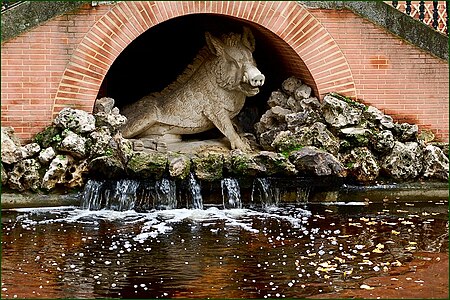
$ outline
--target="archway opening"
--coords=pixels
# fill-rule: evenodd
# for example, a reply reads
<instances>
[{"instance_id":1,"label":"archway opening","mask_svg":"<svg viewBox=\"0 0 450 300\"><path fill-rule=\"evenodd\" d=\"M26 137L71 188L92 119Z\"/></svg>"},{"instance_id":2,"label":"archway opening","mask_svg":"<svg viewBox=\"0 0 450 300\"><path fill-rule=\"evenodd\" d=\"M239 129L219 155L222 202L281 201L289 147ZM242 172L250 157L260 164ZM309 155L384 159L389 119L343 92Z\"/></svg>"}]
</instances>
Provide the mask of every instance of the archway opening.
<instances>
[{"instance_id":1,"label":"archway opening","mask_svg":"<svg viewBox=\"0 0 450 300\"><path fill-rule=\"evenodd\" d=\"M312 87L314 95L318 95L316 85L305 64L290 46L275 34L262 26L249 21L229 16L213 14L191 14L172 19L152 27L129 44L117 58L110 68L100 88L97 99L105 96L114 98L119 109L138 100L144 96L153 92L158 92L175 80L192 61L198 52L205 44L205 32L209 32L216 37L229 32L241 33L244 25L251 29L256 40L256 49L253 55L260 71L266 76L266 81L259 94L248 98L245 105L237 119L244 132L254 132L253 126L267 109L267 101L270 96L271 92L280 88L282 81L291 76L296 76ZM193 137L196 138L211 138L221 136L217 129Z\"/></svg>"}]
</instances>

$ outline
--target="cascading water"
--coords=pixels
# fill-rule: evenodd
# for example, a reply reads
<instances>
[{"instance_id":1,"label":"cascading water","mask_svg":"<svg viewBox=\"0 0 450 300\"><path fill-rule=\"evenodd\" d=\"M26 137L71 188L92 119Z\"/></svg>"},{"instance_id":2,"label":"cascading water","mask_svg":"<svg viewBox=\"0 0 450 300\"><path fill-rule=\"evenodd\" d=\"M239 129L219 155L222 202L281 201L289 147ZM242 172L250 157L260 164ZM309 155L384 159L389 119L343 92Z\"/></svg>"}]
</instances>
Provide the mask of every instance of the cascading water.
<instances>
[{"instance_id":1,"label":"cascading water","mask_svg":"<svg viewBox=\"0 0 450 300\"><path fill-rule=\"evenodd\" d=\"M164 209L172 209L177 208L176 185L175 181L165 178L163 178L155 183L156 189L156 204L157 202L156 208L159 209L163 208Z\"/></svg>"},{"instance_id":2,"label":"cascading water","mask_svg":"<svg viewBox=\"0 0 450 300\"><path fill-rule=\"evenodd\" d=\"M303 186L297 187L296 195L297 197L297 202L298 204L303 203L307 203L308 201L311 190L311 186L309 185L305 186Z\"/></svg>"},{"instance_id":3,"label":"cascading water","mask_svg":"<svg viewBox=\"0 0 450 300\"><path fill-rule=\"evenodd\" d=\"M264 208L272 206L277 206L280 200L280 191L278 187L273 187L269 178L257 178L254 180L251 197L252 203L255 203L255 195L259 195L259 202Z\"/></svg>"},{"instance_id":4,"label":"cascading water","mask_svg":"<svg viewBox=\"0 0 450 300\"><path fill-rule=\"evenodd\" d=\"M201 193L201 188L199 184L192 173L189 174L188 183L188 190L190 194L191 198L191 202L190 203L193 209L203 209L203 199ZM189 203L188 206L190 207Z\"/></svg>"},{"instance_id":5,"label":"cascading water","mask_svg":"<svg viewBox=\"0 0 450 300\"><path fill-rule=\"evenodd\" d=\"M83 194L82 208L92 210L108 209L120 211L133 210L140 212L147 212L152 210L173 209L184 207L191 209L204 209L201 187L192 172L184 182L177 182L171 179L163 178L159 180L141 181L126 179L115 181L100 181L90 180L86 185ZM253 181L251 192L251 205L260 205L264 208L278 206L280 202L293 201L298 204L307 203L312 189L311 182L297 181L293 190L291 183L269 178L258 178ZM242 208L244 201L242 194L247 195L246 189L242 192L237 179L233 178L223 178L220 185L222 197L221 202L208 202L221 205L226 209ZM215 199L207 199L213 201Z\"/></svg>"},{"instance_id":6,"label":"cascading water","mask_svg":"<svg viewBox=\"0 0 450 300\"><path fill-rule=\"evenodd\" d=\"M223 201L223 205L225 209L236 208L242 208L242 203L240 189L238 181L234 178L225 178L221 180L221 184Z\"/></svg>"},{"instance_id":7,"label":"cascading water","mask_svg":"<svg viewBox=\"0 0 450 300\"><path fill-rule=\"evenodd\" d=\"M102 198L101 189L104 185L104 181L101 181L89 180L85 186L82 197L82 203L81 207L84 209L93 210L97 210L101 209L102 202Z\"/></svg>"}]
</instances>

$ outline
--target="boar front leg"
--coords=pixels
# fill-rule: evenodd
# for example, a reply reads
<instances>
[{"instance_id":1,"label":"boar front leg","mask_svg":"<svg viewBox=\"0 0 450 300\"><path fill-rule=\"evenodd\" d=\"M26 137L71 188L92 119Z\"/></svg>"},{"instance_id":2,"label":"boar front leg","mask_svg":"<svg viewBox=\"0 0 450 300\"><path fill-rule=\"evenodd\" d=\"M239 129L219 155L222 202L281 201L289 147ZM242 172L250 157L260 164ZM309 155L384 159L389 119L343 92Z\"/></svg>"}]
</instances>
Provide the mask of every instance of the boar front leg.
<instances>
[{"instance_id":1,"label":"boar front leg","mask_svg":"<svg viewBox=\"0 0 450 300\"><path fill-rule=\"evenodd\" d=\"M204 111L204 115L228 138L231 144L231 149L240 149L244 151L251 151L250 146L241 139L234 129L232 122L230 118L225 109L216 107L215 109L208 109Z\"/></svg>"}]
</instances>

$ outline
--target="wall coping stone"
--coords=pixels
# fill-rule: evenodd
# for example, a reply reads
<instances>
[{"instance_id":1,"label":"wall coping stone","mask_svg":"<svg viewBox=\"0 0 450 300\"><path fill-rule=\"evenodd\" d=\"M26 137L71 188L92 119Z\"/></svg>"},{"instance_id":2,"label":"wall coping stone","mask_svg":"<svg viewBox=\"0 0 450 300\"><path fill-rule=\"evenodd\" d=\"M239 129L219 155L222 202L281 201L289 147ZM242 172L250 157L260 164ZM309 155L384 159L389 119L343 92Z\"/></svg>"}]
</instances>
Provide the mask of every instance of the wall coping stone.
<instances>
[{"instance_id":1,"label":"wall coping stone","mask_svg":"<svg viewBox=\"0 0 450 300\"><path fill-rule=\"evenodd\" d=\"M1 42L3 43L17 36L23 32L27 31L52 18L77 9L83 5L92 2L90 1L25 1L1 13Z\"/></svg>"}]
</instances>

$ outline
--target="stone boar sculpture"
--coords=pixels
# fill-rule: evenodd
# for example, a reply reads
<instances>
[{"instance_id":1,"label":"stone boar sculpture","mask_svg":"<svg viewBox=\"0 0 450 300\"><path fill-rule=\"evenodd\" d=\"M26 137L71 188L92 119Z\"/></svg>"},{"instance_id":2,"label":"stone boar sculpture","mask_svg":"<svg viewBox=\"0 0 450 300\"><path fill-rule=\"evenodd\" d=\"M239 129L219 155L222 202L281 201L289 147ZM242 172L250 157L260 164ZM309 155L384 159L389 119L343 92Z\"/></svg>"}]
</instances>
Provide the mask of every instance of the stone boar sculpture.
<instances>
[{"instance_id":1,"label":"stone boar sculpture","mask_svg":"<svg viewBox=\"0 0 450 300\"><path fill-rule=\"evenodd\" d=\"M206 46L202 48L194 60L176 80L162 91L145 96L136 102L123 108L122 113L128 118L128 122L121 128L122 133L125 138L154 138L168 136L199 133L216 127L229 139L232 149L250 150L248 144L242 140L233 127L231 119L235 117L243 107L246 97L256 95L259 91L259 87L264 84L265 77L257 68L251 53L255 50L255 39L250 29L245 27L242 34L230 33L218 38L206 33Z\"/></svg>"}]
</instances>

